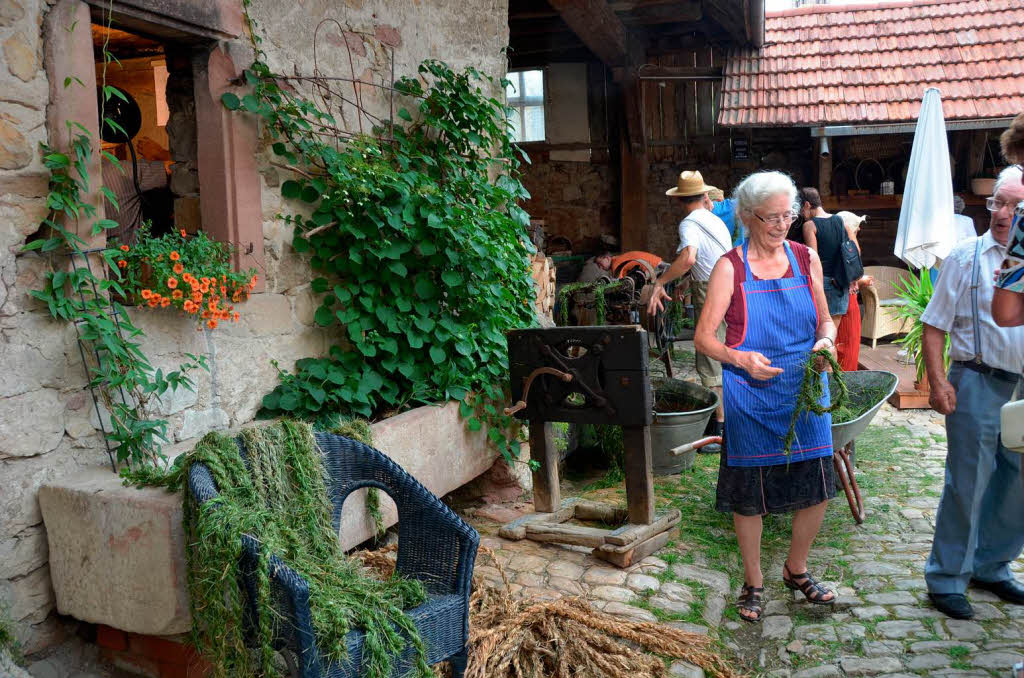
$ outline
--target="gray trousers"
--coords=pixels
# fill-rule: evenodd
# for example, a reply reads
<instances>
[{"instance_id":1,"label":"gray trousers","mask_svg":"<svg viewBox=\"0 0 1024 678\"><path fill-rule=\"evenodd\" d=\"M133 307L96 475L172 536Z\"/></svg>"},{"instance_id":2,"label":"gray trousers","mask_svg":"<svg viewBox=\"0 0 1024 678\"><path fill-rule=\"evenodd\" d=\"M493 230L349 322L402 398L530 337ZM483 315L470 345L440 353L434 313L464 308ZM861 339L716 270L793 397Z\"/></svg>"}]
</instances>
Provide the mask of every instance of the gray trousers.
<instances>
[{"instance_id":1,"label":"gray trousers","mask_svg":"<svg viewBox=\"0 0 1024 678\"><path fill-rule=\"evenodd\" d=\"M994 582L1011 579L1010 563L1017 558L1024 546L1024 480L1021 473L1022 456L1005 448L999 440L999 408L1012 397L1015 384L953 364L948 377L957 394L957 409L946 417L948 447L945 471L945 483L936 518L936 526L932 550L925 567L925 578L929 592L941 594L964 593L971 579Z\"/></svg>"}]
</instances>

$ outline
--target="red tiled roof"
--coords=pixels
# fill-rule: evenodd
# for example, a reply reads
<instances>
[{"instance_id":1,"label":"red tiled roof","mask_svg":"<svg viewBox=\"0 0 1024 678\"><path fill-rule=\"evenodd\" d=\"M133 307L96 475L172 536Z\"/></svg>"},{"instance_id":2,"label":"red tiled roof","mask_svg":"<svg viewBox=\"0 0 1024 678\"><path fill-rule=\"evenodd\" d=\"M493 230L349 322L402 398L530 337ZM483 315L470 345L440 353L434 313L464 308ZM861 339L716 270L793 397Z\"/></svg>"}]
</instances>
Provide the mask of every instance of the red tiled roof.
<instances>
[{"instance_id":1,"label":"red tiled roof","mask_svg":"<svg viewBox=\"0 0 1024 678\"><path fill-rule=\"evenodd\" d=\"M1024 112L1024 0L923 0L869 5L825 5L767 13L764 48L733 49L728 56L721 96L719 123L728 126L812 126L857 123L890 123L916 120L923 92L930 86L940 89L946 119L1001 118Z\"/></svg>"}]
</instances>

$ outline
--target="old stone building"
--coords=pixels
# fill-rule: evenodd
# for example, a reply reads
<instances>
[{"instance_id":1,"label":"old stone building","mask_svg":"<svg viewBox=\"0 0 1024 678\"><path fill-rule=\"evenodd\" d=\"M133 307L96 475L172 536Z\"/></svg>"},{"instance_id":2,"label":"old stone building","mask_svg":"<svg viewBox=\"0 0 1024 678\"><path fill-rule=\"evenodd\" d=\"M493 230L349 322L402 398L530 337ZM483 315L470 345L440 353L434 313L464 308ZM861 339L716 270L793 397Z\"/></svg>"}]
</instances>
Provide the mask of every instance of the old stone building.
<instances>
[{"instance_id":1,"label":"old stone building","mask_svg":"<svg viewBox=\"0 0 1024 678\"><path fill-rule=\"evenodd\" d=\"M258 268L262 285L244 306L240 324L197 333L194 322L175 314L131 312L147 335L142 346L156 367L175 368L187 353L206 354L210 370L196 375L196 392L180 391L160 405L175 441L187 441L213 429L238 426L252 420L262 397L278 382L274 359L286 370L300 357L323 355L328 344L324 331L314 327L308 265L290 249L290 230L276 216L283 210L278 187L288 172L271 164L265 141L252 121L222 108L220 94L245 89L235 80L253 58L238 0L95 0L0 0L0 240L0 614L13 621L24 650L30 653L60 639L48 566L48 546L36 495L41 484L108 463L99 425L72 325L55 321L28 292L38 286L51 262L43 255L19 251L47 215L48 174L43 165L40 143L62 148L67 142L66 121L97 129L96 76L102 77L102 44L125 59L106 68L111 80L134 92L145 114L158 116L146 131L174 160L169 183L176 222L239 245L239 266ZM456 67L472 65L492 75L505 73L503 49L507 42L507 3L503 0L367 0L278 2L254 0L251 10L272 68L286 74L312 74L315 39L319 70L388 85L393 77L414 73L422 59L439 58ZM366 94L364 104L384 116L389 103L379 95ZM93 157L90 174L99 177L99 160Z\"/></svg>"}]
</instances>

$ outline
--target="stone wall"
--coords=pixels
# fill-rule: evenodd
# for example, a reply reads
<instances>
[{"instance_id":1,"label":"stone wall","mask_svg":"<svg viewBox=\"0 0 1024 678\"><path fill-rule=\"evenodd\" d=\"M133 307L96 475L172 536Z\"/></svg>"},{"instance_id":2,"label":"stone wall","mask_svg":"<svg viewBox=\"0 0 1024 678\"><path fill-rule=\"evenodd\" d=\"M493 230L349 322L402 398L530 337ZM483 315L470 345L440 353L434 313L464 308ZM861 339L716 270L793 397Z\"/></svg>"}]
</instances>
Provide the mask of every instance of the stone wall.
<instances>
[{"instance_id":1,"label":"stone wall","mask_svg":"<svg viewBox=\"0 0 1024 678\"><path fill-rule=\"evenodd\" d=\"M47 176L37 147L47 139L48 78L42 63L43 19L50 5L46 0L0 0L0 146L0 479L0 614L13 620L26 651L33 652L59 639L60 626L54 616L46 538L36 497L40 483L105 464L106 455L72 327L55 321L27 292L39 285L48 265L39 255L17 253L46 215ZM134 319L147 334L142 346L156 367L175 368L188 352L206 354L211 371L197 375L196 393L177 393L160 405L175 441L191 439L213 429L237 426L252 420L261 399L277 382L274 360L287 370L299 357L323 355L333 338L313 325L314 298L309 289L309 266L290 249L290 231L275 217L284 210L277 188L287 173L270 165L265 150L259 155L266 264L266 293L257 294L240 307L242 322L201 333L186 319L159 312L137 312ZM507 43L507 0L476 0L454 3L443 0L317 0L301 3L254 0L254 9L271 65L284 73L312 72L312 33L322 17L338 18L345 30L321 30L321 72L348 75L345 41L351 46L358 76L390 81L389 47L394 49L394 75L413 74L422 58L440 58L457 67L472 65L498 75L505 71L500 49ZM252 58L247 41L237 39L226 46L235 64L243 67ZM379 115L387 109L385 99L369 92L366 100Z\"/></svg>"},{"instance_id":2,"label":"stone wall","mask_svg":"<svg viewBox=\"0 0 1024 678\"><path fill-rule=\"evenodd\" d=\"M614 179L613 170L607 163L601 164L589 162L561 161L551 160L547 152L531 154L531 164L524 165L522 182L532 197L523 206L533 219L544 220L548 243L555 236L567 237L573 244L574 251L592 251L600 247L599 239L602 234L609 234L618 238L619 226L617 183Z\"/></svg>"}]
</instances>

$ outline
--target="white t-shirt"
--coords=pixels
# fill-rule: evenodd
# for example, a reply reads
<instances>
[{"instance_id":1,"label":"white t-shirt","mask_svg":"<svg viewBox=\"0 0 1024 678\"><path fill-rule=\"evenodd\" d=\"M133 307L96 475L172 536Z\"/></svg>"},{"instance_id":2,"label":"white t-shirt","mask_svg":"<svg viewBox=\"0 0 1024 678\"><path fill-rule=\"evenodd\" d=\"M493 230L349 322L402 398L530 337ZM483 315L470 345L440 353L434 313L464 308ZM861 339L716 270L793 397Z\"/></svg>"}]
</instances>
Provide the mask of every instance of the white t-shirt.
<instances>
[{"instance_id":1,"label":"white t-shirt","mask_svg":"<svg viewBox=\"0 0 1024 678\"><path fill-rule=\"evenodd\" d=\"M695 279L702 282L708 281L712 270L717 260L731 248L731 238L728 228L720 218L708 210L702 208L691 212L678 226L680 243L677 249L677 254L687 247L694 247L696 251L696 260L691 270Z\"/></svg>"}]
</instances>

